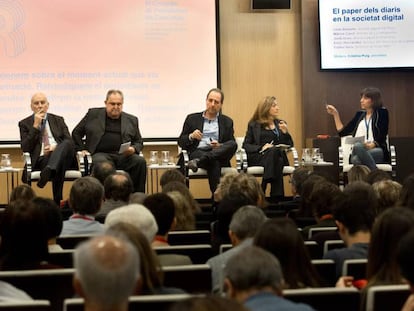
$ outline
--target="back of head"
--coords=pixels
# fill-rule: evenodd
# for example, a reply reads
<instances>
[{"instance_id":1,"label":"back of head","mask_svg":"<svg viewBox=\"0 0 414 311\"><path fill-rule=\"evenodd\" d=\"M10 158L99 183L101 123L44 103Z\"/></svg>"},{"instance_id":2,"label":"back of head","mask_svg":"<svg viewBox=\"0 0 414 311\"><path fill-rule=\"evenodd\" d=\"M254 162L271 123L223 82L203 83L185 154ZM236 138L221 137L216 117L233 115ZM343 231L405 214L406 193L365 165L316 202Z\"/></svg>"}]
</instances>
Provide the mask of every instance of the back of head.
<instances>
[{"instance_id":1,"label":"back of head","mask_svg":"<svg viewBox=\"0 0 414 311\"><path fill-rule=\"evenodd\" d=\"M208 296L206 297L194 297L180 301L174 304L169 310L172 311L224 311L232 310L233 311L248 311L243 305L239 303L234 300L224 298L216 296Z\"/></svg>"},{"instance_id":2,"label":"back of head","mask_svg":"<svg viewBox=\"0 0 414 311\"><path fill-rule=\"evenodd\" d=\"M143 205L149 209L154 216L158 227L157 235L165 236L171 229L175 216L175 208L173 200L166 194L162 193L158 193L149 196L145 199Z\"/></svg>"},{"instance_id":3,"label":"back of head","mask_svg":"<svg viewBox=\"0 0 414 311\"><path fill-rule=\"evenodd\" d=\"M254 245L258 246L271 253L279 259L285 278L286 287L290 288L313 287L318 286L317 281L317 275L311 263L311 260L304 243L303 239L294 222L288 218L275 218L268 221L261 226L256 235L254 241Z\"/></svg>"},{"instance_id":4,"label":"back of head","mask_svg":"<svg viewBox=\"0 0 414 311\"><path fill-rule=\"evenodd\" d=\"M96 178L88 176L79 178L74 181L70 191L69 199L69 203L74 212L83 215L94 215L100 210L102 203L104 195L104 189L103 187Z\"/></svg>"},{"instance_id":5,"label":"back of head","mask_svg":"<svg viewBox=\"0 0 414 311\"><path fill-rule=\"evenodd\" d=\"M25 200L30 200L34 198L36 196L34 191L29 185L25 184L21 184L14 188L13 189L10 195L10 202L20 199Z\"/></svg>"},{"instance_id":6,"label":"back of head","mask_svg":"<svg viewBox=\"0 0 414 311\"><path fill-rule=\"evenodd\" d=\"M366 177L366 182L372 185L377 182L384 180L390 180L392 179L389 173L379 169L378 169L371 171Z\"/></svg>"},{"instance_id":7,"label":"back of head","mask_svg":"<svg viewBox=\"0 0 414 311\"><path fill-rule=\"evenodd\" d=\"M129 198L133 191L133 183L128 173L122 172L116 172L106 178L104 183L105 199L112 199L118 201L129 202Z\"/></svg>"},{"instance_id":8,"label":"back of head","mask_svg":"<svg viewBox=\"0 0 414 311\"><path fill-rule=\"evenodd\" d=\"M303 167L301 167L296 169L295 169L292 175L291 180L292 187L294 190L294 194L300 195L302 192L302 188L303 184L310 175L311 173L312 172Z\"/></svg>"},{"instance_id":9,"label":"back of head","mask_svg":"<svg viewBox=\"0 0 414 311\"><path fill-rule=\"evenodd\" d=\"M378 203L375 193L370 185L364 182L357 181L349 185L345 188L343 196L333 210L334 218L345 226L350 234L353 235L359 231L366 232L370 232L375 218L375 213Z\"/></svg>"},{"instance_id":10,"label":"back of head","mask_svg":"<svg viewBox=\"0 0 414 311\"><path fill-rule=\"evenodd\" d=\"M74 255L75 279L75 287L79 293L85 298L85 305L99 306L101 310L112 310L128 303L128 298L135 290L139 276L139 255L130 243L114 237L108 236L99 236L81 244L76 249Z\"/></svg>"},{"instance_id":11,"label":"back of head","mask_svg":"<svg viewBox=\"0 0 414 311\"><path fill-rule=\"evenodd\" d=\"M325 215L332 214L332 210L338 199L342 194L338 186L328 181L324 181L315 185L311 194L309 198L309 206L313 213L313 215L319 219Z\"/></svg>"},{"instance_id":12,"label":"back of head","mask_svg":"<svg viewBox=\"0 0 414 311\"><path fill-rule=\"evenodd\" d=\"M228 194L229 188L234 179L238 174L237 172L228 172L221 178L216 190L214 194L214 198L217 202L221 200L222 198Z\"/></svg>"},{"instance_id":13,"label":"back of head","mask_svg":"<svg viewBox=\"0 0 414 311\"><path fill-rule=\"evenodd\" d=\"M113 210L109 212L105 220L105 225L107 228L112 226L118 223L123 222L131 224L135 226L146 236L148 241L152 242L158 230L158 227L155 219L153 215L145 206L138 204L130 204Z\"/></svg>"},{"instance_id":14,"label":"back of head","mask_svg":"<svg viewBox=\"0 0 414 311\"><path fill-rule=\"evenodd\" d=\"M103 162L98 162L93 164L92 172L91 176L95 177L99 182L103 185L107 177L115 173L116 171L115 167L114 166L111 162L107 161L101 161Z\"/></svg>"},{"instance_id":15,"label":"back of head","mask_svg":"<svg viewBox=\"0 0 414 311\"><path fill-rule=\"evenodd\" d=\"M34 206L35 204L43 214L45 219L47 238L50 239L58 237L61 233L63 225L63 219L62 214L60 209L55 202L51 199L47 198L38 197L33 199Z\"/></svg>"},{"instance_id":16,"label":"back of head","mask_svg":"<svg viewBox=\"0 0 414 311\"><path fill-rule=\"evenodd\" d=\"M191 205L192 211L195 212L199 212L200 208L198 204L191 193L186 185L180 182L176 181L172 181L168 183L162 188L162 193L167 193L173 191L177 191L181 193Z\"/></svg>"},{"instance_id":17,"label":"back of head","mask_svg":"<svg viewBox=\"0 0 414 311\"><path fill-rule=\"evenodd\" d=\"M245 206L241 207L233 216L229 228L231 232L235 234L239 240L243 240L254 237L257 231L263 224L267 219L267 218L263 211L259 208L255 206Z\"/></svg>"},{"instance_id":18,"label":"back of head","mask_svg":"<svg viewBox=\"0 0 414 311\"><path fill-rule=\"evenodd\" d=\"M413 266L414 260L414 231L413 229L404 236L401 240L399 244L397 256L400 269L403 276L410 284L412 288L414 285L414 264Z\"/></svg>"},{"instance_id":19,"label":"back of head","mask_svg":"<svg viewBox=\"0 0 414 311\"><path fill-rule=\"evenodd\" d=\"M402 186L398 182L390 180L382 180L384 181L377 182L373 184L373 189L377 195L378 201L378 208L376 214L378 215L387 208L394 207L397 203L400 197L401 190Z\"/></svg>"},{"instance_id":20,"label":"back of head","mask_svg":"<svg viewBox=\"0 0 414 311\"><path fill-rule=\"evenodd\" d=\"M148 195L142 192L135 192L131 194L129 198L129 204L143 204L144 201L147 196Z\"/></svg>"},{"instance_id":21,"label":"back of head","mask_svg":"<svg viewBox=\"0 0 414 311\"><path fill-rule=\"evenodd\" d=\"M179 231L182 230L186 231L189 230L195 230L195 217L193 212L191 208L191 205L181 193L177 191L171 191L166 194L173 200L175 209L175 213L176 223L175 230Z\"/></svg>"},{"instance_id":22,"label":"back of head","mask_svg":"<svg viewBox=\"0 0 414 311\"><path fill-rule=\"evenodd\" d=\"M227 195L224 197L228 197L234 199L238 198L239 201L243 201L246 202L242 205L251 205L262 206L264 202L264 194L262 189L257 180L254 176L248 174L242 173L236 176L230 184Z\"/></svg>"},{"instance_id":23,"label":"back of head","mask_svg":"<svg viewBox=\"0 0 414 311\"><path fill-rule=\"evenodd\" d=\"M402 185L401 193L400 194L399 205L407 207L414 210L414 174L410 174L404 181Z\"/></svg>"},{"instance_id":24,"label":"back of head","mask_svg":"<svg viewBox=\"0 0 414 311\"><path fill-rule=\"evenodd\" d=\"M370 284L400 284L402 279L398 265L397 258L398 244L402 237L412 230L414 226L414 211L401 207L386 209L379 217L378 217L373 227L368 257L367 276Z\"/></svg>"},{"instance_id":25,"label":"back of head","mask_svg":"<svg viewBox=\"0 0 414 311\"><path fill-rule=\"evenodd\" d=\"M224 269L224 276L226 280L225 286L228 281L236 293L244 292L257 291L270 288L276 292L280 292L283 285L283 274L278 259L268 252L256 246L249 246L229 258Z\"/></svg>"},{"instance_id":26,"label":"back of head","mask_svg":"<svg viewBox=\"0 0 414 311\"><path fill-rule=\"evenodd\" d=\"M177 182L179 182L185 185L185 176L177 169L171 169L165 171L160 178L160 185L162 189L167 183L174 181Z\"/></svg>"},{"instance_id":27,"label":"back of head","mask_svg":"<svg viewBox=\"0 0 414 311\"><path fill-rule=\"evenodd\" d=\"M371 171L367 166L363 165L354 165L349 171L347 175L348 177L348 183L351 183L357 181L366 181L367 176L368 176Z\"/></svg>"},{"instance_id":28,"label":"back of head","mask_svg":"<svg viewBox=\"0 0 414 311\"><path fill-rule=\"evenodd\" d=\"M299 193L301 197L301 202L300 209L298 213L298 214L303 217L312 217L312 211L309 205L310 197L313 191L313 188L318 184L326 181L327 180L323 177L319 175L312 173L306 179L303 183L302 187L302 191Z\"/></svg>"}]
</instances>

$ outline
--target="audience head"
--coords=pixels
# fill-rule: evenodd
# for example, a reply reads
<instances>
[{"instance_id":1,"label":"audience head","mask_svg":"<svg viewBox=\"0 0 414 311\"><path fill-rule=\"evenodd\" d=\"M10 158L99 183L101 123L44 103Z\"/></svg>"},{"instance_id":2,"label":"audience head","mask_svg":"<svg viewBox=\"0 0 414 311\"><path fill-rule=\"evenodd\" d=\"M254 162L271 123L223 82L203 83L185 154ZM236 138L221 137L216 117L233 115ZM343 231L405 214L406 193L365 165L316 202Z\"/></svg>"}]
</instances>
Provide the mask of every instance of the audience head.
<instances>
[{"instance_id":1,"label":"audience head","mask_svg":"<svg viewBox=\"0 0 414 311\"><path fill-rule=\"evenodd\" d=\"M182 231L195 230L195 217L190 204L186 199L180 192L176 191L171 191L166 194L173 200L175 209L175 217L176 221L175 230Z\"/></svg>"},{"instance_id":2,"label":"audience head","mask_svg":"<svg viewBox=\"0 0 414 311\"><path fill-rule=\"evenodd\" d=\"M282 271L278 259L268 252L256 246L249 246L238 252L229 258L224 269L224 288L228 297L236 300L242 303L253 294L263 291L272 292L281 296L284 281Z\"/></svg>"},{"instance_id":3,"label":"audience head","mask_svg":"<svg viewBox=\"0 0 414 311\"><path fill-rule=\"evenodd\" d=\"M301 235L293 221L288 218L275 218L268 221L261 226L254 239L254 245L258 246L271 253L279 259L285 279L285 284L287 288L318 287L318 278L315 269L311 264L311 260Z\"/></svg>"},{"instance_id":4,"label":"audience head","mask_svg":"<svg viewBox=\"0 0 414 311\"><path fill-rule=\"evenodd\" d=\"M23 200L17 200L10 203L5 210L0 228L1 243L0 246L0 265L2 270L37 269L42 261L47 260L48 252L48 240L45 219L44 215L40 208L31 201Z\"/></svg>"},{"instance_id":5,"label":"audience head","mask_svg":"<svg viewBox=\"0 0 414 311\"><path fill-rule=\"evenodd\" d=\"M129 204L143 204L144 201L147 196L148 195L142 192L135 192L131 194L129 200Z\"/></svg>"},{"instance_id":6,"label":"audience head","mask_svg":"<svg viewBox=\"0 0 414 311\"><path fill-rule=\"evenodd\" d=\"M315 186L316 185L320 183L328 181L325 178L315 173L311 173L306 180L303 182L302 187L302 191L299 193L301 197L300 207L298 213L301 217L313 217L312 209L310 207L310 203L309 203L311 195Z\"/></svg>"},{"instance_id":7,"label":"audience head","mask_svg":"<svg viewBox=\"0 0 414 311\"><path fill-rule=\"evenodd\" d=\"M102 161L93 164L92 172L91 176L94 177L99 180L99 182L103 185L104 185L105 179L116 172L116 169L113 163L109 161Z\"/></svg>"},{"instance_id":8,"label":"audience head","mask_svg":"<svg viewBox=\"0 0 414 311\"><path fill-rule=\"evenodd\" d=\"M131 204L124 206L120 207L109 212L105 220L105 225L107 228L112 226L118 223L123 222L131 224L137 227L147 238L150 243L153 241L158 229L156 221L153 215L145 206L138 204Z\"/></svg>"},{"instance_id":9,"label":"audience head","mask_svg":"<svg viewBox=\"0 0 414 311\"><path fill-rule=\"evenodd\" d=\"M223 197L227 195L230 185L238 174L237 172L228 172L221 178L216 190L214 193L214 201L217 202L221 201Z\"/></svg>"},{"instance_id":10,"label":"audience head","mask_svg":"<svg viewBox=\"0 0 414 311\"><path fill-rule=\"evenodd\" d=\"M270 118L274 119L277 118L277 114L273 113L271 112L272 108L277 109L276 112L278 113L279 110L276 98L273 96L266 96L260 100L252 117L250 121L251 122L257 122L261 124L266 124L268 123Z\"/></svg>"},{"instance_id":11,"label":"audience head","mask_svg":"<svg viewBox=\"0 0 414 311\"><path fill-rule=\"evenodd\" d=\"M62 230L63 224L63 219L62 214L60 209L57 205L53 200L48 198L37 197L33 199L34 205L38 207L43 213L45 218L47 238L50 240L60 236Z\"/></svg>"},{"instance_id":12,"label":"audience head","mask_svg":"<svg viewBox=\"0 0 414 311\"><path fill-rule=\"evenodd\" d=\"M303 184L308 177L309 177L311 173L312 172L307 169L303 167L302 167L295 169L291 177L291 183L292 193L294 196L299 195L302 193L302 188Z\"/></svg>"},{"instance_id":13,"label":"audience head","mask_svg":"<svg viewBox=\"0 0 414 311\"><path fill-rule=\"evenodd\" d=\"M347 175L348 177L348 183L351 183L357 181L366 181L367 176L368 176L371 171L367 166L363 165L354 165L349 171Z\"/></svg>"},{"instance_id":14,"label":"audience head","mask_svg":"<svg viewBox=\"0 0 414 311\"><path fill-rule=\"evenodd\" d=\"M323 216L328 215L333 213L333 209L338 199L342 194L338 186L328 181L324 181L315 185L311 194L309 198L309 206L313 214L316 219L320 220Z\"/></svg>"},{"instance_id":15,"label":"audience head","mask_svg":"<svg viewBox=\"0 0 414 311\"><path fill-rule=\"evenodd\" d=\"M382 95L381 97L381 92L378 88L374 87L367 87L363 89L362 89L360 93L361 98L363 97L371 99L372 105L373 110L381 108L383 106Z\"/></svg>"},{"instance_id":16,"label":"audience head","mask_svg":"<svg viewBox=\"0 0 414 311\"><path fill-rule=\"evenodd\" d=\"M69 198L69 204L72 209L76 213L83 215L93 215L97 214L101 207L103 201L104 195L104 189L103 187L96 178L88 176L79 178L74 181L70 191Z\"/></svg>"},{"instance_id":17,"label":"audience head","mask_svg":"<svg viewBox=\"0 0 414 311\"><path fill-rule=\"evenodd\" d=\"M379 215L383 211L388 208L396 206L399 199L402 186L398 182L390 180L382 180L384 181L377 182L373 184L373 189L377 195L378 201L378 208L375 214Z\"/></svg>"},{"instance_id":18,"label":"audience head","mask_svg":"<svg viewBox=\"0 0 414 311\"><path fill-rule=\"evenodd\" d=\"M346 237L355 235L358 232L370 232L375 218L375 213L378 203L376 196L371 186L364 182L356 181L345 188L343 197L339 201L333 211L334 216L342 239L346 242Z\"/></svg>"},{"instance_id":19,"label":"audience head","mask_svg":"<svg viewBox=\"0 0 414 311\"><path fill-rule=\"evenodd\" d=\"M397 208L388 209L381 214L377 219L373 227L368 255L367 275L368 285L377 285L398 284L402 283L402 278L397 260L398 244L403 237L414 228L414 211L401 207Z\"/></svg>"},{"instance_id":20,"label":"audience head","mask_svg":"<svg viewBox=\"0 0 414 311\"><path fill-rule=\"evenodd\" d=\"M404 181L402 185L401 193L400 194L399 205L407 207L414 210L414 174L410 174Z\"/></svg>"},{"instance_id":21,"label":"audience head","mask_svg":"<svg viewBox=\"0 0 414 311\"><path fill-rule=\"evenodd\" d=\"M182 300L173 304L169 310L172 311L224 311L232 310L233 311L247 311L247 309L241 304L233 300L227 299L222 297L214 296L207 296L205 297L193 297L188 299Z\"/></svg>"},{"instance_id":22,"label":"audience head","mask_svg":"<svg viewBox=\"0 0 414 311\"><path fill-rule=\"evenodd\" d=\"M137 252L130 243L114 237L108 236L99 236L85 242L76 248L74 254L74 265L75 269L74 286L77 293L85 299L85 306L92 306L101 310L114 310L118 308L127 306L129 296L132 295L137 286L140 275L139 270L139 256Z\"/></svg>"},{"instance_id":23,"label":"audience head","mask_svg":"<svg viewBox=\"0 0 414 311\"><path fill-rule=\"evenodd\" d=\"M129 202L129 198L133 191L133 183L128 173L124 172L116 172L106 178L104 183L105 199L112 199L118 201Z\"/></svg>"},{"instance_id":24,"label":"audience head","mask_svg":"<svg viewBox=\"0 0 414 311\"><path fill-rule=\"evenodd\" d=\"M384 180L390 180L392 179L389 173L379 169L374 169L376 170L373 170L368 174L366 178L366 182L371 185L372 185L377 182Z\"/></svg>"},{"instance_id":25,"label":"audience head","mask_svg":"<svg viewBox=\"0 0 414 311\"><path fill-rule=\"evenodd\" d=\"M162 286L162 272L160 264L156 255L145 235L136 227L130 224L120 222L122 223L117 223L107 229L106 234L128 240L136 249L140 257L140 263L141 287L140 292L135 294L146 293L154 293L154 290Z\"/></svg>"},{"instance_id":26,"label":"audience head","mask_svg":"<svg viewBox=\"0 0 414 311\"><path fill-rule=\"evenodd\" d=\"M34 191L29 185L25 184L20 184L22 185L19 185L13 189L10 195L10 202L20 199L23 200L30 200L36 197L36 195Z\"/></svg>"},{"instance_id":27,"label":"audience head","mask_svg":"<svg viewBox=\"0 0 414 311\"><path fill-rule=\"evenodd\" d=\"M414 230L412 230L402 238L399 244L398 253L397 252L398 261L401 273L403 277L407 280L410 285L412 293L414 290L414 264L413 266L414 260Z\"/></svg>"},{"instance_id":28,"label":"audience head","mask_svg":"<svg viewBox=\"0 0 414 311\"><path fill-rule=\"evenodd\" d=\"M173 200L166 194L162 193L157 193L148 196L144 201L143 205L150 210L154 217L158 226L157 235L166 236L170 230L174 230L175 224L175 208Z\"/></svg>"},{"instance_id":29,"label":"audience head","mask_svg":"<svg viewBox=\"0 0 414 311\"><path fill-rule=\"evenodd\" d=\"M162 189L166 184L173 181L175 182L179 182L185 185L185 176L177 169L170 169L168 170L167 170L161 175L160 180L160 185Z\"/></svg>"},{"instance_id":30,"label":"audience head","mask_svg":"<svg viewBox=\"0 0 414 311\"><path fill-rule=\"evenodd\" d=\"M174 181L172 181L168 183L162 188L162 192L167 194L169 192L173 191L177 191L181 193L189 203L194 214L200 211L202 211L201 210L197 202L186 185L180 182Z\"/></svg>"},{"instance_id":31,"label":"audience head","mask_svg":"<svg viewBox=\"0 0 414 311\"><path fill-rule=\"evenodd\" d=\"M267 219L267 218L263 211L259 208L255 206L243 206L235 212L230 223L229 228L229 234L234 246L246 239L254 237L257 231L263 224Z\"/></svg>"}]
</instances>

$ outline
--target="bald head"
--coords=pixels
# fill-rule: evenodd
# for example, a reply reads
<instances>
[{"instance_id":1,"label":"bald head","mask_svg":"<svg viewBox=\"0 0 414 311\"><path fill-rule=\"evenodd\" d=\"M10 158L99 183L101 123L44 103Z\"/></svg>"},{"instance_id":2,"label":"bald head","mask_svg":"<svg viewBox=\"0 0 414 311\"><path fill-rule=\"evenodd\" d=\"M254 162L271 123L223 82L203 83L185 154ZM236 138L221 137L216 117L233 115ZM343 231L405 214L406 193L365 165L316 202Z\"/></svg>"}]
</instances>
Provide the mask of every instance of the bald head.
<instances>
[{"instance_id":1,"label":"bald head","mask_svg":"<svg viewBox=\"0 0 414 311\"><path fill-rule=\"evenodd\" d=\"M76 248L74 256L75 276L75 288L80 295L85 299L85 304L100 306L102 310L111 309L127 304L128 298L135 290L139 276L139 258L135 249L127 242L111 236L98 236L82 244Z\"/></svg>"},{"instance_id":2,"label":"bald head","mask_svg":"<svg viewBox=\"0 0 414 311\"><path fill-rule=\"evenodd\" d=\"M31 110L36 114L38 113L43 114L47 113L47 111L49 107L49 103L45 94L40 92L34 94L31 99Z\"/></svg>"},{"instance_id":3,"label":"bald head","mask_svg":"<svg viewBox=\"0 0 414 311\"><path fill-rule=\"evenodd\" d=\"M104 184L105 194L105 198L114 200L118 201L129 202L129 198L133 191L133 183L128 173L124 172L117 172L105 178Z\"/></svg>"}]
</instances>

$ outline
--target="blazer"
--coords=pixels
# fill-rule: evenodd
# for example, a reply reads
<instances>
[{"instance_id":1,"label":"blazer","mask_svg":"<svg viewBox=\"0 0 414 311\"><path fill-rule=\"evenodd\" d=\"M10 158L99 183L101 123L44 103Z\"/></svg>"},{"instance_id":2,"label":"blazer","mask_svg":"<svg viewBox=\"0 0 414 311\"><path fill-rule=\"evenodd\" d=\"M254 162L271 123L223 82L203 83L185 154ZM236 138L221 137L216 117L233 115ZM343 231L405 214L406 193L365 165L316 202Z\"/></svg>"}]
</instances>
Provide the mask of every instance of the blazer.
<instances>
[{"instance_id":1,"label":"blazer","mask_svg":"<svg viewBox=\"0 0 414 311\"><path fill-rule=\"evenodd\" d=\"M384 158L385 163L390 161L390 156L387 143L388 130L389 120L389 116L387 108L379 108L374 111L372 117L372 128L374 139L375 144L383 150ZM361 121L365 117L366 113L365 111L361 110L355 113L355 115L351 121L338 132L339 136L341 137L349 135L355 136L358 126Z\"/></svg>"},{"instance_id":2,"label":"blazer","mask_svg":"<svg viewBox=\"0 0 414 311\"><path fill-rule=\"evenodd\" d=\"M33 127L34 118L33 114L17 123L19 127L20 132L21 148L23 152L29 152L31 157L32 165L35 165L40 155L41 150L42 136L41 131L37 128ZM47 113L47 118L51 132L55 140L58 144L66 140L72 141L68 128L64 121L63 117L49 113Z\"/></svg>"},{"instance_id":3,"label":"blazer","mask_svg":"<svg viewBox=\"0 0 414 311\"><path fill-rule=\"evenodd\" d=\"M187 116L183 126L182 131L179 137L178 142L179 146L185 150L191 153L192 151L196 150L198 146L200 141L196 140L191 141L189 138L189 134L191 134L194 130L199 129L201 132L203 129L204 120L203 115L203 111L198 113L194 113ZM228 141L235 141L234 135L233 120L227 116L220 113L218 117L219 129L219 143L224 143Z\"/></svg>"},{"instance_id":4,"label":"blazer","mask_svg":"<svg viewBox=\"0 0 414 311\"><path fill-rule=\"evenodd\" d=\"M104 108L91 108L84 117L74 129L72 132L72 136L76 150L87 150L92 154L96 152L96 148L105 132L106 109ZM131 142L131 146L135 148L137 155L143 148L143 140L139 128L138 118L128 113L122 112L120 117L121 119L121 137L122 143ZM85 142L81 139L86 136Z\"/></svg>"}]
</instances>

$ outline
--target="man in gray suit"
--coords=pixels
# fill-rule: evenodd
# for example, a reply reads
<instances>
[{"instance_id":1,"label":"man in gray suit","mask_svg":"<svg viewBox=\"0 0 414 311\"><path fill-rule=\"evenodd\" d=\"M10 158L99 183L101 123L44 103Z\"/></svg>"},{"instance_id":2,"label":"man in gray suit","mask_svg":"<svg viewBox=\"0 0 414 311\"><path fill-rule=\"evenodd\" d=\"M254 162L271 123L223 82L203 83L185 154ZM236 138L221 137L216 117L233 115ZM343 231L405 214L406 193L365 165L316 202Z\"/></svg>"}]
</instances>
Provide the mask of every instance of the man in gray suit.
<instances>
[{"instance_id":1,"label":"man in gray suit","mask_svg":"<svg viewBox=\"0 0 414 311\"><path fill-rule=\"evenodd\" d=\"M109 90L106 97L105 104L105 108L93 108L89 109L86 115L74 129L72 133L72 137L76 148L86 153L92 154L94 163L105 161L112 162L116 168L128 172L133 180L135 192L145 192L146 172L146 163L144 158L139 156L139 154L143 147L143 141L139 130L137 117L122 111L123 105L123 93L118 90ZM130 146L126 148L120 153L120 146L125 143L130 143ZM81 139L86 136L85 142Z\"/></svg>"}]
</instances>

